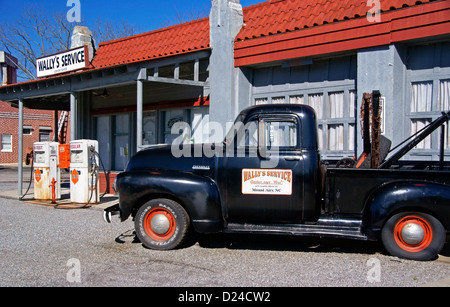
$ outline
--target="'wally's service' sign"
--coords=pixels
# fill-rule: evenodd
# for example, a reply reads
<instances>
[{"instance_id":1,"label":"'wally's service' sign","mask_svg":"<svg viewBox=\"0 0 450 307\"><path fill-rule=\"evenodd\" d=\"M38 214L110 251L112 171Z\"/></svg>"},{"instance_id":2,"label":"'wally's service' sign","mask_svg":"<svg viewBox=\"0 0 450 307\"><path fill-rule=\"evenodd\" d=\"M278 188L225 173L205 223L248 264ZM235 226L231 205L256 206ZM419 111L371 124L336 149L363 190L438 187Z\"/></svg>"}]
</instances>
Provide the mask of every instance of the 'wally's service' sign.
<instances>
[{"instance_id":1,"label":"'wally's service' sign","mask_svg":"<svg viewBox=\"0 0 450 307\"><path fill-rule=\"evenodd\" d=\"M253 195L292 195L292 182L293 184L292 170L264 169L242 169L242 194Z\"/></svg>"},{"instance_id":2,"label":"'wally's service' sign","mask_svg":"<svg viewBox=\"0 0 450 307\"><path fill-rule=\"evenodd\" d=\"M37 59L37 77L40 78L63 73L87 68L89 64L88 48L85 46L79 48L73 49L60 53L44 57Z\"/></svg>"}]
</instances>

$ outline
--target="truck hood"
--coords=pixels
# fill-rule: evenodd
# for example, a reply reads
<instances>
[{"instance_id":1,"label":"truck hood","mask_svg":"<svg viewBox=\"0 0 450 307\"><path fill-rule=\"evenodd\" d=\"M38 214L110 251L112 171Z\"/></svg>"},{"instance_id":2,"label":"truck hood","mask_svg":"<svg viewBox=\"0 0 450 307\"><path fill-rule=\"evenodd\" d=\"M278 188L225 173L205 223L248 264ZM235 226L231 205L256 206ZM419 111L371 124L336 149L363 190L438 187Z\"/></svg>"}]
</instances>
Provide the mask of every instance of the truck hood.
<instances>
[{"instance_id":1,"label":"truck hood","mask_svg":"<svg viewBox=\"0 0 450 307\"><path fill-rule=\"evenodd\" d=\"M211 151L211 145L196 144L194 145L184 145L180 151L173 152L171 145L158 145L150 147L139 152L130 159L126 171L129 172L147 170L172 170L176 171L197 173L205 175L211 173L214 167L215 154L211 154L205 155L204 148L208 148ZM214 151L221 150L221 148L213 147Z\"/></svg>"}]
</instances>

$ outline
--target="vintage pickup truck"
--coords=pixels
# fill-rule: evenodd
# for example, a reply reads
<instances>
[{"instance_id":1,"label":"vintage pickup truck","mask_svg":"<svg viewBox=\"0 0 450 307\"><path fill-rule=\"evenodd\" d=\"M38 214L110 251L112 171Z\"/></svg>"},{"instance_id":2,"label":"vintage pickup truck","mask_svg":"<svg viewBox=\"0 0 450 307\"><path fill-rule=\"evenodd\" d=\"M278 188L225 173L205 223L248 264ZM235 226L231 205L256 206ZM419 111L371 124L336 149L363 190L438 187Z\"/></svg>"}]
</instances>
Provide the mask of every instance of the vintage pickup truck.
<instances>
[{"instance_id":1,"label":"vintage pickup truck","mask_svg":"<svg viewBox=\"0 0 450 307\"><path fill-rule=\"evenodd\" d=\"M111 215L120 215L121 222L133 217L137 236L145 247L166 251L179 247L191 229L199 233L248 233L330 237L363 240L381 240L389 253L398 257L422 261L435 259L444 246L450 226L450 173L446 164L417 169L395 164L400 156L394 154L394 160L381 160L378 168L361 168L362 163L343 163L346 167L330 167L322 162L318 148L316 118L313 108L301 105L266 105L251 107L240 113L232 130L222 144L162 145L140 151L129 162L126 171L116 177L115 188L119 195L119 204L105 210L104 219L111 223ZM450 117L449 111L405 146L412 149L421 139L447 122Z\"/></svg>"}]
</instances>

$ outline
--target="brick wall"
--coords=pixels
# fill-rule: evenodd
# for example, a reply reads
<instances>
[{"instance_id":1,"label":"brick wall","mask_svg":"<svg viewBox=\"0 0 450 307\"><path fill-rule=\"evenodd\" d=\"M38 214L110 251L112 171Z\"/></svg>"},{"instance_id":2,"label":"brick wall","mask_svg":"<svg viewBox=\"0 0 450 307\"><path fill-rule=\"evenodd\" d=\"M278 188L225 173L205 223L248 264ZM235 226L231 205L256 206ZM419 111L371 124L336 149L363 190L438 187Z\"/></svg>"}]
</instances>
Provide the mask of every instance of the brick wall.
<instances>
[{"instance_id":1,"label":"brick wall","mask_svg":"<svg viewBox=\"0 0 450 307\"><path fill-rule=\"evenodd\" d=\"M19 146L18 141L18 117L19 119L18 109L13 107L8 103L0 101L0 143L1 141L1 135L12 135L12 151L2 151L0 148L0 163L18 163L18 150ZM47 127L51 129L50 136L50 140L53 140L54 134L54 111L24 109L24 126L33 128L32 129L31 135L23 135L23 148L24 162L25 162L27 151L33 148L33 143L39 141L39 129L43 127Z\"/></svg>"}]
</instances>

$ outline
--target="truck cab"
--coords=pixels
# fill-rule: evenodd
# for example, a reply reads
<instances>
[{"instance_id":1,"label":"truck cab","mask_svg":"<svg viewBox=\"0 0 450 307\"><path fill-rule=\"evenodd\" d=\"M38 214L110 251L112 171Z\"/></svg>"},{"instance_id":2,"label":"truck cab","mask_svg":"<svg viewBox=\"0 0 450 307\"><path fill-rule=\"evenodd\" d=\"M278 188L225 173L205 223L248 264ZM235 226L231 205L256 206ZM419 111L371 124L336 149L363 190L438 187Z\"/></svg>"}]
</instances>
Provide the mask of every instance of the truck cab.
<instances>
[{"instance_id":1,"label":"truck cab","mask_svg":"<svg viewBox=\"0 0 450 307\"><path fill-rule=\"evenodd\" d=\"M313 109L306 106L291 106L283 108L278 106L273 108L265 107L254 107L241 114L227 138L223 157L217 160L217 182L225 211L227 223L255 222L260 223L301 223L307 221L316 221L320 213L320 170L321 166L317 144L315 115Z\"/></svg>"}]
</instances>

